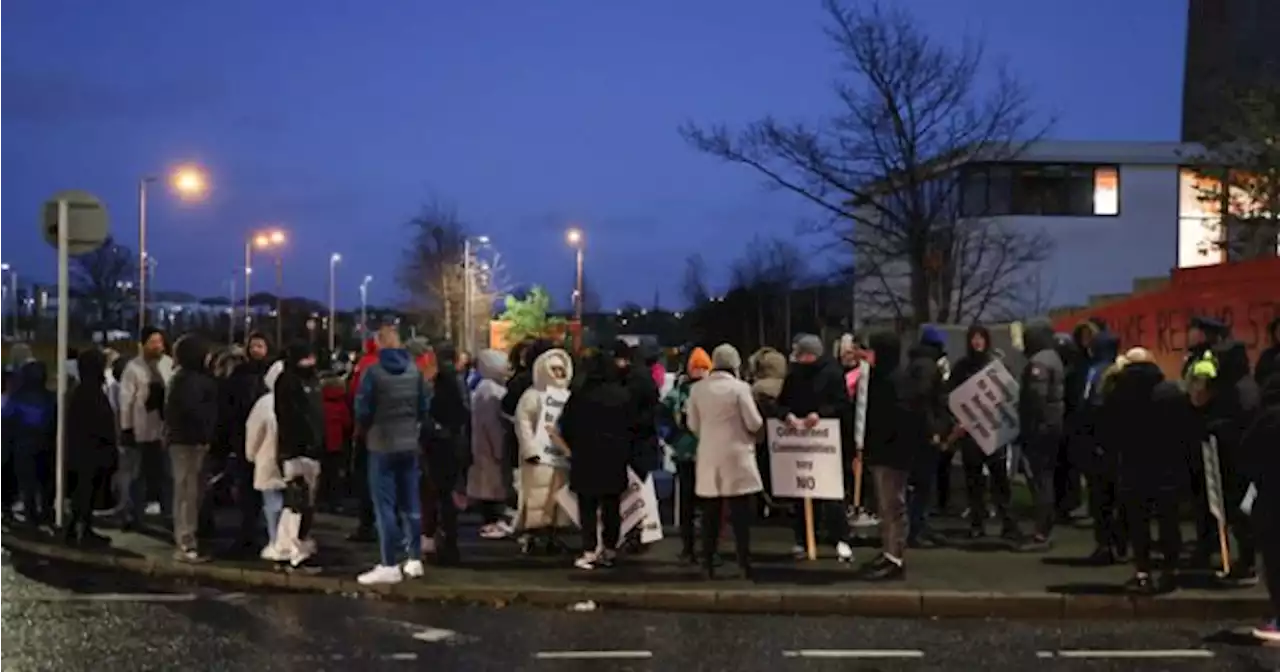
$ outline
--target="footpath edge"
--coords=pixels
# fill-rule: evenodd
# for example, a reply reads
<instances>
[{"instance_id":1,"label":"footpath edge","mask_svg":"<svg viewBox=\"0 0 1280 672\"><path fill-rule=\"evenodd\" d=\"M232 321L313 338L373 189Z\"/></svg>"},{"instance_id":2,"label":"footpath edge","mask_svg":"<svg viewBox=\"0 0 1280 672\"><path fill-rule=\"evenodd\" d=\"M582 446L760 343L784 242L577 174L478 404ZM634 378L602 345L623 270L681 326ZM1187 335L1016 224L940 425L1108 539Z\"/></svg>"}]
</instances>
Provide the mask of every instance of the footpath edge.
<instances>
[{"instance_id":1,"label":"footpath edge","mask_svg":"<svg viewBox=\"0 0 1280 672\"><path fill-rule=\"evenodd\" d=\"M1186 619L1193 620L1258 620L1270 611L1266 596L1232 594L1178 593L1156 597L1140 597L1123 594L1069 594L1042 592L978 592L935 590L856 590L842 593L801 589L665 588L590 586L554 587L432 583L430 577L388 586L361 586L353 578L301 574L223 566L215 563L189 564L157 557L131 557L68 547L61 544L21 538L11 534L2 539L4 547L47 560L130 572L149 577L194 580L245 588L266 588L425 602L480 604L498 607L517 604L563 609L589 599L601 607L707 613L829 615L906 618L982 618L1080 620Z\"/></svg>"}]
</instances>

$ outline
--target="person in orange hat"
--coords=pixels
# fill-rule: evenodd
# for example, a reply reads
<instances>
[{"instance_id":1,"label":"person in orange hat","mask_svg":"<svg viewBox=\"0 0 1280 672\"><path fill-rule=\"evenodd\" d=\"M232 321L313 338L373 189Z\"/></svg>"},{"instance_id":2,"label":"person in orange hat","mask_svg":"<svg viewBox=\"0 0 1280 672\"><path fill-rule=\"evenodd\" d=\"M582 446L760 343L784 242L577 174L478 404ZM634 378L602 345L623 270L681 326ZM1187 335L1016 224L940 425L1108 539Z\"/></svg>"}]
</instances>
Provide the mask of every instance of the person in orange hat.
<instances>
[{"instance_id":1,"label":"person in orange hat","mask_svg":"<svg viewBox=\"0 0 1280 672\"><path fill-rule=\"evenodd\" d=\"M671 446L677 469L678 507L682 544L680 558L683 562L694 563L697 558L694 547L694 516L696 509L694 460L696 455L697 438L686 426L685 408L693 385L707 375L712 370L712 359L703 348L694 348L690 354L684 372L664 398L662 408L662 426L665 441Z\"/></svg>"}]
</instances>

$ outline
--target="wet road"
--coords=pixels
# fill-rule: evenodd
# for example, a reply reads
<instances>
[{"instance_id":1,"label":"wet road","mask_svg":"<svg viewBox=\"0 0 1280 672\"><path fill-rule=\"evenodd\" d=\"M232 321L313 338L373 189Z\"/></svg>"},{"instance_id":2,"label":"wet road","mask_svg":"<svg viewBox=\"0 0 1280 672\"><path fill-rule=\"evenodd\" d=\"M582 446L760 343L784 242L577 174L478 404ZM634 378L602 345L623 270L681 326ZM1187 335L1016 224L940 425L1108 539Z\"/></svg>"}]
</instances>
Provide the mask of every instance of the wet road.
<instances>
[{"instance_id":1,"label":"wet road","mask_svg":"<svg viewBox=\"0 0 1280 672\"><path fill-rule=\"evenodd\" d=\"M1264 649L1232 631L1239 623L1035 623L967 620L931 621L769 616L714 616L614 611L582 613L527 609L438 606L312 595L226 593L190 587L143 585L135 578L36 563L6 554L2 570L4 671L38 670L410 670L416 669L577 671L636 670L848 670L1055 670L1280 670L1280 649Z\"/></svg>"}]
</instances>

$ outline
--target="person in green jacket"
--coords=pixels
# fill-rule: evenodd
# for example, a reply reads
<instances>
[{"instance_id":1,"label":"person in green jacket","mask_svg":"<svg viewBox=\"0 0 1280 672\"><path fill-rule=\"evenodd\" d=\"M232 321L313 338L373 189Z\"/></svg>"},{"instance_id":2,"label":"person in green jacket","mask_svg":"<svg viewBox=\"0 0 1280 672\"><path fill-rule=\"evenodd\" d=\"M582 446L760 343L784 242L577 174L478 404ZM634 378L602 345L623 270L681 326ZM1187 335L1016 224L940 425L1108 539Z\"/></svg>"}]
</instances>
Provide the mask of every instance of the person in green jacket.
<instances>
[{"instance_id":1,"label":"person in green jacket","mask_svg":"<svg viewBox=\"0 0 1280 672\"><path fill-rule=\"evenodd\" d=\"M694 518L697 509L695 491L695 472L694 465L698 439L688 428L686 422L686 405L693 385L706 376L712 367L711 357L701 348L694 348L689 357L685 371L662 401L666 439L672 450L677 469L678 507L682 543L681 562L693 563L697 561L694 546L695 533Z\"/></svg>"}]
</instances>

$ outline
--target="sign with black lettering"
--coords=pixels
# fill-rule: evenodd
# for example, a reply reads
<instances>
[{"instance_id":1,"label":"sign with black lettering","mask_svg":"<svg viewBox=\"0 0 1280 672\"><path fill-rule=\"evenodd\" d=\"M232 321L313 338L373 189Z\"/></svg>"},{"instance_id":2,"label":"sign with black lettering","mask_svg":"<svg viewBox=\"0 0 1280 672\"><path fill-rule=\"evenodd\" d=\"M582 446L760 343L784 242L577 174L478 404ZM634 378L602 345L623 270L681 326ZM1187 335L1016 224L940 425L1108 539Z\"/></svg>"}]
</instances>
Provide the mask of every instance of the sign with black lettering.
<instances>
[{"instance_id":1,"label":"sign with black lettering","mask_svg":"<svg viewBox=\"0 0 1280 672\"><path fill-rule=\"evenodd\" d=\"M989 455L1017 438L1020 430L1017 407L1020 391L1018 382L1009 372L1001 361L995 360L956 387L948 399L949 410L982 450Z\"/></svg>"},{"instance_id":2,"label":"sign with black lettering","mask_svg":"<svg viewBox=\"0 0 1280 672\"><path fill-rule=\"evenodd\" d=\"M777 497L840 500L844 498L844 464L842 458L840 423L835 419L821 419L814 427L795 429L778 420L769 419L767 423L768 445L771 470L771 493Z\"/></svg>"},{"instance_id":3,"label":"sign with black lettering","mask_svg":"<svg viewBox=\"0 0 1280 672\"><path fill-rule=\"evenodd\" d=\"M550 387L541 395L539 407L539 418L535 440L541 451L539 462L544 465L560 468L568 468L569 464L568 457L564 451L552 441L548 427L556 427L570 394L569 390L560 388Z\"/></svg>"}]
</instances>

